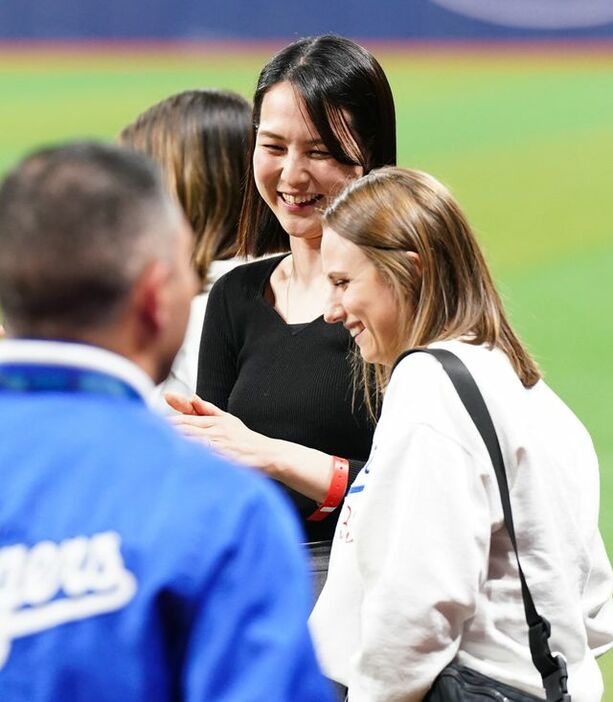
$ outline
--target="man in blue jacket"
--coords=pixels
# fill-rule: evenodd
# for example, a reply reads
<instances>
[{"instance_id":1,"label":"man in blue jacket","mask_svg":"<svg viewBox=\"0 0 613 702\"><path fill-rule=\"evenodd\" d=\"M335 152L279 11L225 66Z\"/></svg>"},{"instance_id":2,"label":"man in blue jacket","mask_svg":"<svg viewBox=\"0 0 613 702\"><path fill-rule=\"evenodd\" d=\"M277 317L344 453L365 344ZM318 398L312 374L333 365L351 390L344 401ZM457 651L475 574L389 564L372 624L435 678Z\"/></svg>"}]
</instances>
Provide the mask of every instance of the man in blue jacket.
<instances>
[{"instance_id":1,"label":"man in blue jacket","mask_svg":"<svg viewBox=\"0 0 613 702\"><path fill-rule=\"evenodd\" d=\"M312 599L296 522L276 490L261 477L232 465L182 438L147 407L144 397L168 372L183 335L195 282L190 263L191 236L181 213L166 195L155 169L140 156L94 142L44 149L23 160L0 187L0 301L9 338L0 342L0 695L2 702L218 702L320 702L330 700L330 689L318 670L306 624Z\"/></svg>"}]
</instances>

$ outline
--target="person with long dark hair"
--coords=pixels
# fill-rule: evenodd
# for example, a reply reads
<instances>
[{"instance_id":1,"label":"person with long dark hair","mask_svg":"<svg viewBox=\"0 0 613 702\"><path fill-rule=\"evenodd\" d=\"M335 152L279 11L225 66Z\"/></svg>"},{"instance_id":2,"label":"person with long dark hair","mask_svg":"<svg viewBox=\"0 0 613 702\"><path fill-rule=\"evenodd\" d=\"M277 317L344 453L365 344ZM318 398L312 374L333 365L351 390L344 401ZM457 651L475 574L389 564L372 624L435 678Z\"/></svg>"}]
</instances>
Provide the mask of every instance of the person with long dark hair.
<instances>
[{"instance_id":1,"label":"person with long dark hair","mask_svg":"<svg viewBox=\"0 0 613 702\"><path fill-rule=\"evenodd\" d=\"M349 39L329 35L298 40L277 53L261 71L254 98L251 158L239 228L240 254L256 257L276 253L283 254L241 266L223 277L212 289L205 319L199 360L197 392L201 399L169 398L175 408L185 413L174 421L187 433L210 443L217 450L262 471L285 485L304 520L306 534L320 582L325 577L330 543L337 517L336 508L369 453L373 429L362 396L351 391L350 335L343 329L326 326L323 316L328 289L321 265L321 212L346 183L379 166L396 163L395 113L391 89L381 66L367 50Z\"/></svg>"}]
</instances>

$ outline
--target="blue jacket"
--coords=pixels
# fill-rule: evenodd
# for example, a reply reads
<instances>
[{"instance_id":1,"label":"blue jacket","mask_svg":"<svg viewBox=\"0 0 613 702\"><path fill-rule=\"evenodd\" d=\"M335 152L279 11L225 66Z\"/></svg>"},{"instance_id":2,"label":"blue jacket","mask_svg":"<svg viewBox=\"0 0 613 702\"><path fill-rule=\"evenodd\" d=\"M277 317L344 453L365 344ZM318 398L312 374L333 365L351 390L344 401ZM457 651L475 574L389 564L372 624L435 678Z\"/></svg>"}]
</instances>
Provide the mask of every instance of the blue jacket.
<instances>
[{"instance_id":1,"label":"blue jacket","mask_svg":"<svg viewBox=\"0 0 613 702\"><path fill-rule=\"evenodd\" d=\"M295 519L277 491L263 478L225 462L183 438L147 408L134 385L103 369L108 352L81 347L88 366L64 367L59 360L72 345L37 342L1 342L0 347L0 698L3 702L218 702L324 702L331 699L329 687L317 668L306 623L311 604L311 591L299 544L301 537ZM19 361L22 348L28 346L49 365Z\"/></svg>"}]
</instances>

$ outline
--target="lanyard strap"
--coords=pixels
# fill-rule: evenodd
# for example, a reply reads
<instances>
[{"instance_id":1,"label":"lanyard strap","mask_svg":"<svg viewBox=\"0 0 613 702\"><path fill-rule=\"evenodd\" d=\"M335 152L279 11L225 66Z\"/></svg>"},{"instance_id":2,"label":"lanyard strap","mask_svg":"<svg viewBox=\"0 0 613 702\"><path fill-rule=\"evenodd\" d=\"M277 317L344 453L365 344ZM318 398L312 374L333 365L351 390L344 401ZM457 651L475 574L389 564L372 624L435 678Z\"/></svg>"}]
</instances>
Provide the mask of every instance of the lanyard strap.
<instances>
[{"instance_id":1,"label":"lanyard strap","mask_svg":"<svg viewBox=\"0 0 613 702\"><path fill-rule=\"evenodd\" d=\"M110 374L100 371L67 366L47 364L6 363L0 365L0 390L21 393L51 392L70 393L93 393L142 401L141 395L128 383Z\"/></svg>"},{"instance_id":2,"label":"lanyard strap","mask_svg":"<svg viewBox=\"0 0 613 702\"><path fill-rule=\"evenodd\" d=\"M555 702L570 702L570 697L567 693L567 672L566 663L562 655L553 656L547 643L552 629L547 619L539 614L536 608L520 563L505 466L496 431L484 399L473 377L463 362L453 353L445 349L418 348L410 350L401 355L394 365L394 369L404 357L417 352L428 353L438 360L449 377L459 397L484 441L495 471L502 504L505 525L514 550L517 562L525 615L529 630L529 643L532 660L542 678L548 701Z\"/></svg>"}]
</instances>

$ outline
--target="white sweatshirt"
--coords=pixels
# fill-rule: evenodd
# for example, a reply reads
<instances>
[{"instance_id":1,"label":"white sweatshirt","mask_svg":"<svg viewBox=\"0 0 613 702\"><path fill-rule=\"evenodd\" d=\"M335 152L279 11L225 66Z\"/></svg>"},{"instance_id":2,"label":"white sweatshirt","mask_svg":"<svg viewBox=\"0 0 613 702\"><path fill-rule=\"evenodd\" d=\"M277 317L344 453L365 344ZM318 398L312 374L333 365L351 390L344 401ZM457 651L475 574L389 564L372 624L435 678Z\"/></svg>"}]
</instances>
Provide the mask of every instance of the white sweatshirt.
<instances>
[{"instance_id":1,"label":"white sweatshirt","mask_svg":"<svg viewBox=\"0 0 613 702\"><path fill-rule=\"evenodd\" d=\"M349 686L349 702L412 702L422 699L440 670L457 656L459 662L510 685L544 698L539 675L531 661L516 563L504 525L495 474L483 442L439 362L423 353L404 358L395 371L386 394L370 457L347 495L334 539L328 579L310 620L323 669L331 678ZM542 380L529 391L522 386L504 353L455 341L435 344L458 354L475 377L493 418L506 464L521 562L537 608L552 624L551 649L567 656L572 702L596 702L602 698L602 679L595 658L613 645L612 572L598 528L599 481L597 461L589 435L579 421Z\"/></svg>"}]
</instances>

